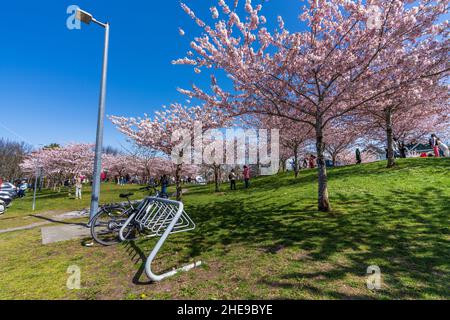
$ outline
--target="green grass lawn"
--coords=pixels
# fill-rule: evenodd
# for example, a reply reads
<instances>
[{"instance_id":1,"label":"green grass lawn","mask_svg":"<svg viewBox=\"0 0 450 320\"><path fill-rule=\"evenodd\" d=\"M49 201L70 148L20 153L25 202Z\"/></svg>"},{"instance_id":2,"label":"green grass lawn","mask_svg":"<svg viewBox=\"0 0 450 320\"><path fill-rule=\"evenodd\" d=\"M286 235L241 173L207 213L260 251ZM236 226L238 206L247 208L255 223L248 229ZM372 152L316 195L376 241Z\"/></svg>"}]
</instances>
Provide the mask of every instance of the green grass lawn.
<instances>
[{"instance_id":1,"label":"green grass lawn","mask_svg":"<svg viewBox=\"0 0 450 320\"><path fill-rule=\"evenodd\" d=\"M28 191L25 198L15 200L4 216L0 218L0 229L23 226L32 223L42 222L43 221L35 216L51 216L60 213L77 210L82 210L90 207L90 194L91 190L90 186L85 186L82 191L82 200L78 200L74 198L74 190L70 193L67 188L63 188L59 193L51 190L44 190L40 193L37 193L35 211L32 211L33 193L32 189ZM145 197L146 192L140 191L138 186L132 185L119 186L115 184L104 183L101 187L101 192L100 203L106 203L119 202L124 200L119 198L119 193L124 193L131 192L135 193L132 199L141 199Z\"/></svg>"},{"instance_id":2,"label":"green grass lawn","mask_svg":"<svg viewBox=\"0 0 450 320\"><path fill-rule=\"evenodd\" d=\"M195 231L171 236L155 261L154 269L162 271L196 260L202 260L205 266L175 276L159 283L149 283L143 272L143 262L156 240L141 240L112 247L83 247L83 239L43 246L40 242L40 228L0 234L0 270L0 299L259 299L450 299L450 174L450 159L409 159L400 161L395 169L385 169L385 162L329 170L330 199L333 207L333 213L321 213L316 210L316 170L302 171L296 180L291 173L253 179L250 190L229 191L226 185L222 185L223 192L215 194L212 186L191 186L184 198L186 209L198 226ZM45 193L38 198L38 208L42 214L58 211L68 211L88 206L89 197L86 193L82 202L67 198L67 194ZM15 224L24 226L32 214L30 198L17 203L0 219L0 229L15 219ZM366 288L367 268L370 264L379 266L382 273L382 290L372 291ZM67 269L71 264L81 267L81 289L74 291L66 289ZM118 186L103 185L102 198L105 202L115 201L120 190ZM134 191L138 187L128 186Z\"/></svg>"}]
</instances>

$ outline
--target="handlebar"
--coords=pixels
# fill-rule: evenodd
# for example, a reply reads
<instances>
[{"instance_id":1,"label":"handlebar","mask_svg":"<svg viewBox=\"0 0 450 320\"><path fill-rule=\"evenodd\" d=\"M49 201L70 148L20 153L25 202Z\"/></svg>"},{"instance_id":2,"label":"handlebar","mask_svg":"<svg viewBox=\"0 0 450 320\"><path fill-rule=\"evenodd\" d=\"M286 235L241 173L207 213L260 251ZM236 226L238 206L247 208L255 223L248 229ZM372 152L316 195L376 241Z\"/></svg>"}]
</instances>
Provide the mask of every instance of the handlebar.
<instances>
[{"instance_id":1,"label":"handlebar","mask_svg":"<svg viewBox=\"0 0 450 320\"><path fill-rule=\"evenodd\" d=\"M148 190L146 191L152 190L150 189L156 190L157 185L147 185L149 186L142 187L138 190Z\"/></svg>"}]
</instances>

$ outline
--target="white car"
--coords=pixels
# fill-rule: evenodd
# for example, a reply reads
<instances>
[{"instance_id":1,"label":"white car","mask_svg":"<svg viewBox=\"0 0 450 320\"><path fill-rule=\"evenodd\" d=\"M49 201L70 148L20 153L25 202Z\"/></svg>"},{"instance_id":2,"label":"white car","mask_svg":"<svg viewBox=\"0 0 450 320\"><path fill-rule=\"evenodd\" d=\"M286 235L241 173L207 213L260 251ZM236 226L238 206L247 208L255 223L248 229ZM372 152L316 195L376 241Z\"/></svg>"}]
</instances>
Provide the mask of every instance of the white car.
<instances>
[{"instance_id":1,"label":"white car","mask_svg":"<svg viewBox=\"0 0 450 320\"><path fill-rule=\"evenodd\" d=\"M1 184L0 188L0 192L5 193L7 193L13 198L17 196L17 190L16 186L11 183L7 182Z\"/></svg>"},{"instance_id":2,"label":"white car","mask_svg":"<svg viewBox=\"0 0 450 320\"><path fill-rule=\"evenodd\" d=\"M196 183L202 185L206 185L206 182L204 178L200 176L197 176L195 179Z\"/></svg>"},{"instance_id":3,"label":"white car","mask_svg":"<svg viewBox=\"0 0 450 320\"><path fill-rule=\"evenodd\" d=\"M6 209L5 203L1 200L0 201L0 215L4 213Z\"/></svg>"}]
</instances>

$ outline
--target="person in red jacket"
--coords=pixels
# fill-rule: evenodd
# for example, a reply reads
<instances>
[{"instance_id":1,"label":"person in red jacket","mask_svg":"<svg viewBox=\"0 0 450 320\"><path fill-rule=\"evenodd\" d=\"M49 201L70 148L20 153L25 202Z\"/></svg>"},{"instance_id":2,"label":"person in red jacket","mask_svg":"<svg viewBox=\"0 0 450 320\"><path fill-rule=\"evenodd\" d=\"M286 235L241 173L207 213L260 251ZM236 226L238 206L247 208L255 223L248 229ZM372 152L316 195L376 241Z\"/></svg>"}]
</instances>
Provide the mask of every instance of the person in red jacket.
<instances>
[{"instance_id":1,"label":"person in red jacket","mask_svg":"<svg viewBox=\"0 0 450 320\"><path fill-rule=\"evenodd\" d=\"M430 145L433 149L435 158L436 157L440 157L440 155L438 143L439 138L434 134L432 134L430 139L429 142Z\"/></svg>"},{"instance_id":2,"label":"person in red jacket","mask_svg":"<svg viewBox=\"0 0 450 320\"><path fill-rule=\"evenodd\" d=\"M250 174L250 170L248 166L244 165L243 175L245 184L245 188L248 189L249 187Z\"/></svg>"}]
</instances>

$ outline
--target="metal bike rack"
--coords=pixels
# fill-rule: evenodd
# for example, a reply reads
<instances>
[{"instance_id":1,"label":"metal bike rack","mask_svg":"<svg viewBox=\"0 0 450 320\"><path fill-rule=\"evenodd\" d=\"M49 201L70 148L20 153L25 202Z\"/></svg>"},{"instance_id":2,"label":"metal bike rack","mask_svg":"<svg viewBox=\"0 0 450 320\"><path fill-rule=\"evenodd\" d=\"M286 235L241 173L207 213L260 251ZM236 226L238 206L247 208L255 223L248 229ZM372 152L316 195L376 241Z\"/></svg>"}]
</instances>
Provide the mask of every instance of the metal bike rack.
<instances>
[{"instance_id":1,"label":"metal bike rack","mask_svg":"<svg viewBox=\"0 0 450 320\"><path fill-rule=\"evenodd\" d=\"M151 264L155 257L170 234L189 231L195 229L195 224L184 210L184 206L182 202L152 197L147 197L137 211L129 217L120 230L119 235L122 242L127 240L123 234L130 223L133 223L146 233L146 237L161 237L158 241L148 257L145 264L145 271L148 277L154 281L160 281L181 271L187 271L193 268L201 265L201 261L158 275L154 274L151 269Z\"/></svg>"}]
</instances>

